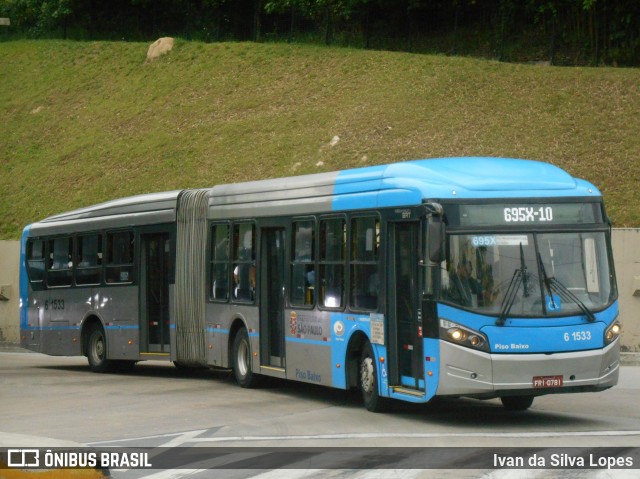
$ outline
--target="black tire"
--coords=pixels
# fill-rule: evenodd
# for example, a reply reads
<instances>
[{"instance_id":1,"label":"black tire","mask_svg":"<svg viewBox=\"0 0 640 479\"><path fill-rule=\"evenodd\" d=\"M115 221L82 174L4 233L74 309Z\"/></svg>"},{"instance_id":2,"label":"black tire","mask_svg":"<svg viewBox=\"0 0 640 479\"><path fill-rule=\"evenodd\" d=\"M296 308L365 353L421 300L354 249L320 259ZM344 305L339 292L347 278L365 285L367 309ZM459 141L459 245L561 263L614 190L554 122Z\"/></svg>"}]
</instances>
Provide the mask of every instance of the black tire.
<instances>
[{"instance_id":1,"label":"black tire","mask_svg":"<svg viewBox=\"0 0 640 479\"><path fill-rule=\"evenodd\" d=\"M527 395L525 396L505 396L500 398L504 408L510 411L523 411L528 409L532 404L535 396Z\"/></svg>"},{"instance_id":2,"label":"black tire","mask_svg":"<svg viewBox=\"0 0 640 479\"><path fill-rule=\"evenodd\" d=\"M362 394L363 402L366 409L372 412L383 412L388 409L389 403L389 399L380 396L378 390L378 385L377 366L371 345L367 342L365 345L360 358L359 375L359 384Z\"/></svg>"},{"instance_id":3,"label":"black tire","mask_svg":"<svg viewBox=\"0 0 640 479\"><path fill-rule=\"evenodd\" d=\"M252 362L252 357L251 346L246 328L242 328L238 332L234 339L232 351L232 357L233 369L236 381L242 388L253 388L257 386L259 381L257 375L253 373L251 368Z\"/></svg>"},{"instance_id":4,"label":"black tire","mask_svg":"<svg viewBox=\"0 0 640 479\"><path fill-rule=\"evenodd\" d=\"M90 368L94 372L102 373L111 371L114 365L112 361L108 360L107 355L107 346L106 337L103 328L100 326L95 326L90 332L88 337L87 352L87 356Z\"/></svg>"}]
</instances>

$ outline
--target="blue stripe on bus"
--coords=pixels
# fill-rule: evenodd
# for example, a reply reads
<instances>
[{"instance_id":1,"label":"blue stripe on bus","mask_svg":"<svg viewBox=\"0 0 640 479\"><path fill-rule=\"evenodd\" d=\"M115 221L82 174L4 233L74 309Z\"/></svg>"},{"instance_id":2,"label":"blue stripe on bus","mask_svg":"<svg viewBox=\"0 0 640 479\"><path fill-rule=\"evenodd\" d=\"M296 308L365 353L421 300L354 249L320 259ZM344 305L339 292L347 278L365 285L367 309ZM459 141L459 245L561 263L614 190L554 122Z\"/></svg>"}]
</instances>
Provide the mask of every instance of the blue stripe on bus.
<instances>
[{"instance_id":1,"label":"blue stripe on bus","mask_svg":"<svg viewBox=\"0 0 640 479\"><path fill-rule=\"evenodd\" d=\"M57 325L55 326L28 326L22 329L29 331L54 331L75 330L80 330L80 326L62 325Z\"/></svg>"},{"instance_id":2,"label":"blue stripe on bus","mask_svg":"<svg viewBox=\"0 0 640 479\"><path fill-rule=\"evenodd\" d=\"M109 330L118 329L139 329L139 325L108 325L104 327Z\"/></svg>"},{"instance_id":3,"label":"blue stripe on bus","mask_svg":"<svg viewBox=\"0 0 640 479\"><path fill-rule=\"evenodd\" d=\"M288 342L307 344L325 346L331 346L331 342L329 341L315 340L303 338L291 337L286 337L285 339L287 343Z\"/></svg>"},{"instance_id":4,"label":"blue stripe on bus","mask_svg":"<svg viewBox=\"0 0 640 479\"><path fill-rule=\"evenodd\" d=\"M20 260L20 264L19 269L20 273L19 282L19 292L20 302L19 306L20 314L20 329L28 329L28 279L26 271L26 243L30 233L31 225L24 228L21 239Z\"/></svg>"},{"instance_id":5,"label":"blue stripe on bus","mask_svg":"<svg viewBox=\"0 0 640 479\"><path fill-rule=\"evenodd\" d=\"M230 331L228 329L224 329L208 327L206 329L207 334L208 333L216 333L229 334Z\"/></svg>"}]
</instances>

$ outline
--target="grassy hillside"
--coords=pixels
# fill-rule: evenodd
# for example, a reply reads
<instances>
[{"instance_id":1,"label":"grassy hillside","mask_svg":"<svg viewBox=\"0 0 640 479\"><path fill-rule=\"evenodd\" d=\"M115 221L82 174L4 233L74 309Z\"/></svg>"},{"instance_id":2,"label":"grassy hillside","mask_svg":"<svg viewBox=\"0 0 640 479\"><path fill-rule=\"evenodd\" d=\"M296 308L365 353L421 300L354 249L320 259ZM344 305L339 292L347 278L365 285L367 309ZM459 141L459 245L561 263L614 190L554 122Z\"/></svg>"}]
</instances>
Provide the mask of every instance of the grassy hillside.
<instances>
[{"instance_id":1,"label":"grassy hillside","mask_svg":"<svg viewBox=\"0 0 640 479\"><path fill-rule=\"evenodd\" d=\"M615 226L640 226L640 71L636 69L568 68L507 64L475 59L275 44L228 43L214 44L178 42L172 53L150 64L144 63L148 44L124 43L85 43L54 41L0 42L0 239L18 238L24 225L51 214L126 195L369 165L409 159L459 155L494 155L546 160L594 183L604 192ZM334 147L329 144L336 134L341 139Z\"/></svg>"}]
</instances>

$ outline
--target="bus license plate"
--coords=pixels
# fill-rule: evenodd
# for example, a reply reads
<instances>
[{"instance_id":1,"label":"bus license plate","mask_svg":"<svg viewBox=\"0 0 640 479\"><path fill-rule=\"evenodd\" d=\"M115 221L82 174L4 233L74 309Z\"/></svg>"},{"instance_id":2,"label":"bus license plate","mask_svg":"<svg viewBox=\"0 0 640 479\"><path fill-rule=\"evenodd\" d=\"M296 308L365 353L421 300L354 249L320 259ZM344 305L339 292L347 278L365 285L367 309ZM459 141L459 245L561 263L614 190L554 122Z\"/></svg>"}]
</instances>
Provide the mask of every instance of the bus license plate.
<instances>
[{"instance_id":1,"label":"bus license plate","mask_svg":"<svg viewBox=\"0 0 640 479\"><path fill-rule=\"evenodd\" d=\"M563 387L563 378L562 374L557 376L533 376L533 388L548 388Z\"/></svg>"}]
</instances>

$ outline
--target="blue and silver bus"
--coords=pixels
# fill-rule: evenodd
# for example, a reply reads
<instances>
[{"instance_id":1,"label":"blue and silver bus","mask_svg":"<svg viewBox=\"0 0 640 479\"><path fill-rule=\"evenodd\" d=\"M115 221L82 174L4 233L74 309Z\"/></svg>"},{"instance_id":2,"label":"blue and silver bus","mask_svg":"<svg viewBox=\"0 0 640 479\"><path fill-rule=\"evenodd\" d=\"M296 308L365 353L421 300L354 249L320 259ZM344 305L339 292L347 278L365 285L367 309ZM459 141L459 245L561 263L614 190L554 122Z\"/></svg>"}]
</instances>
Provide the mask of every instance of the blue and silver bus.
<instances>
[{"instance_id":1,"label":"blue and silver bus","mask_svg":"<svg viewBox=\"0 0 640 479\"><path fill-rule=\"evenodd\" d=\"M537 395L601 391L616 385L619 372L620 327L609 223L598 188L552 165L535 161L485 157L429 159L310 175L129 197L53 216L26 227L22 236L20 295L21 344L24 348L50 355L85 355L93 372L129 369L144 359L173 361L179 367L231 368L241 387L253 387L267 376L345 389L359 387L367 410L382 411L392 399L420 403L439 397L499 398L508 410L526 410Z\"/></svg>"}]
</instances>

